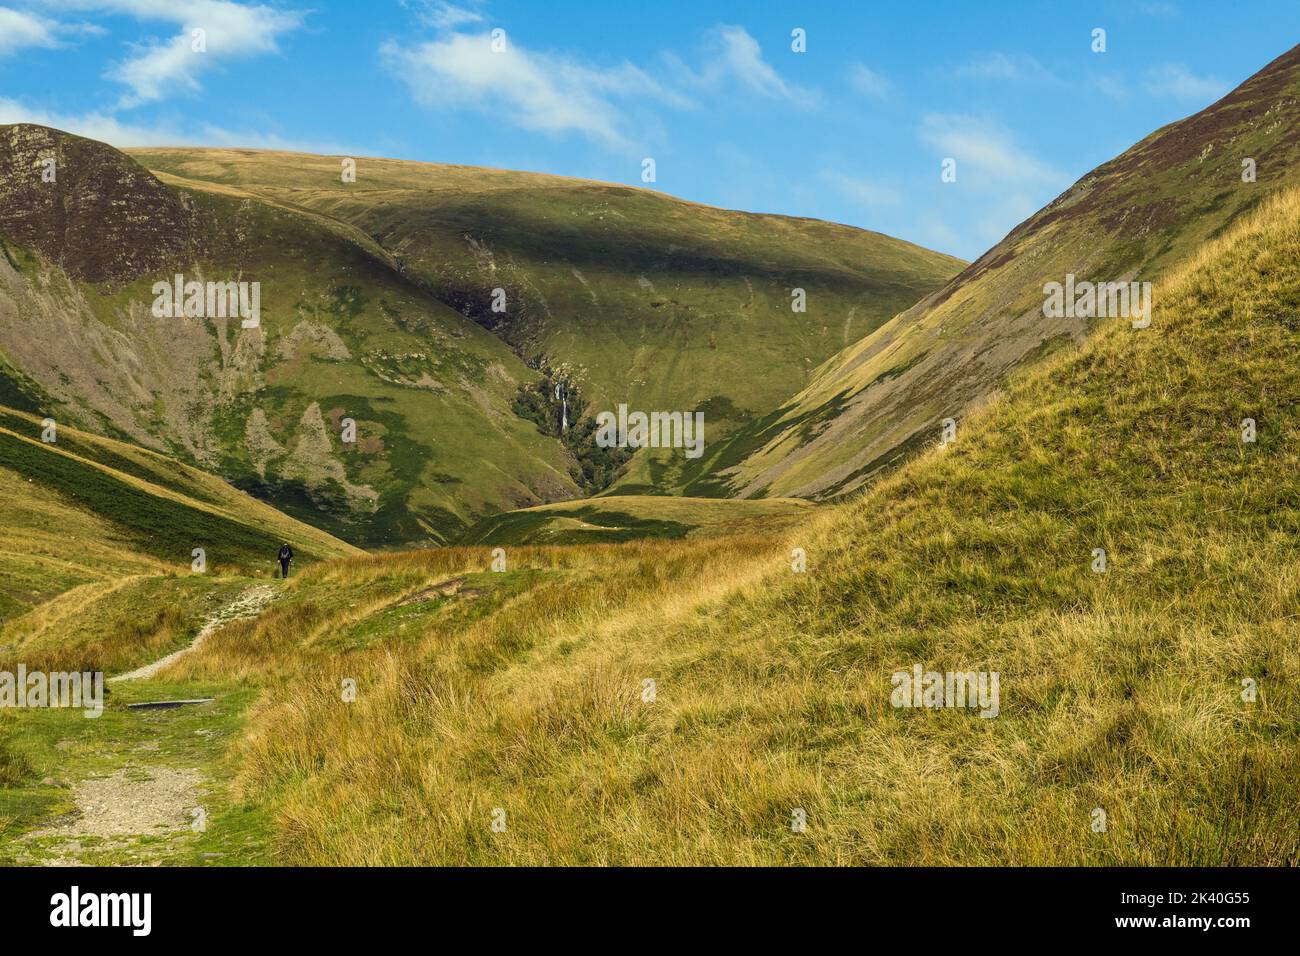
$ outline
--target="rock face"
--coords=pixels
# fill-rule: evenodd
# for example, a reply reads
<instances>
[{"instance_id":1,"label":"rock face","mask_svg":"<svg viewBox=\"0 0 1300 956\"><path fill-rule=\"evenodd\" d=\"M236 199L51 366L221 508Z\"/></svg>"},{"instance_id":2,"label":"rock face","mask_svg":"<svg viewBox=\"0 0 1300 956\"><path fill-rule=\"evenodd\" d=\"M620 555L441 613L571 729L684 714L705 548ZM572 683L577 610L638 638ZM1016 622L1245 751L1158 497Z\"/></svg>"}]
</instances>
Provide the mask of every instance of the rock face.
<instances>
[{"instance_id":1,"label":"rock face","mask_svg":"<svg viewBox=\"0 0 1300 956\"><path fill-rule=\"evenodd\" d=\"M178 260L190 242L189 216L180 197L135 161L107 145L42 126L24 124L0 127L0 233L31 247L75 278L87 281L121 283Z\"/></svg>"}]
</instances>

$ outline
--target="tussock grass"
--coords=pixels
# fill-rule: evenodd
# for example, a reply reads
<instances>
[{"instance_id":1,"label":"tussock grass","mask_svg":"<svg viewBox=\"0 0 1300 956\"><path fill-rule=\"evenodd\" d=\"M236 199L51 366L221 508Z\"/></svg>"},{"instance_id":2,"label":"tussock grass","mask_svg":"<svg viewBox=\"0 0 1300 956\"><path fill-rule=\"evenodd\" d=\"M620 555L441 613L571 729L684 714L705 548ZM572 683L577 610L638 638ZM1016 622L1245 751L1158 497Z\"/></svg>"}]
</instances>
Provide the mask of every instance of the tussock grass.
<instances>
[{"instance_id":1,"label":"tussock grass","mask_svg":"<svg viewBox=\"0 0 1300 956\"><path fill-rule=\"evenodd\" d=\"M1296 368L1300 366L1300 196L1276 201L1159 288L1152 328L1106 327L1084 348L1051 359L979 415L962 422L956 446L927 454L853 503L818 515L789 536L648 542L601 547L510 550L509 584L477 614L430 617L418 639L340 655L314 652L319 636L411 587L486 570L486 548L350 559L318 565L291 584L292 598L255 622L228 629L186 664L198 675L273 675L239 754L239 792L275 807L278 859L305 864L517 863L1294 864L1300 861L1300 694L1295 620L1300 594ZM890 707L890 674L921 662L927 670L997 670L1001 675L1001 716ZM808 574L790 573L789 549L807 549ZM1258 420L1257 443L1240 442L1241 418ZM1108 549L1108 572L1090 571L1093 547ZM355 703L340 700L342 678L357 680ZM791 832L793 809L807 812L807 833ZM1258 700L1242 702L1242 679L1258 682ZM496 807L508 814L504 833L489 828ZM1092 832L1093 809L1106 811L1107 831ZM656 681L656 701L642 700L645 679Z\"/></svg>"},{"instance_id":2,"label":"tussock grass","mask_svg":"<svg viewBox=\"0 0 1300 956\"><path fill-rule=\"evenodd\" d=\"M110 676L146 664L190 642L208 616L233 599L251 582L247 579L168 575L132 575L116 581L81 585L41 605L0 629L0 669L14 670L21 661L31 671L101 671Z\"/></svg>"},{"instance_id":3,"label":"tussock grass","mask_svg":"<svg viewBox=\"0 0 1300 956\"><path fill-rule=\"evenodd\" d=\"M492 572L488 547L340 558L305 568L261 617L224 628L164 676L261 691L231 760L235 798L272 820L270 857L293 864L1300 864L1300 655L1295 624L1300 603L1300 455L1295 410L1300 394L1300 193L1275 201L1157 288L1154 325L1138 332L1119 322L1011 383L1001 398L961 423L956 445L927 453L859 498L779 534L508 549L505 572ZM998 671L1001 714L891 707L891 674L920 663L926 670ZM1257 419L1257 442L1240 441L1243 417ZM1089 570L1095 547L1108 551L1106 574ZM807 573L790 571L794 547L807 551ZM807 832L791 830L793 810L806 812ZM1257 700L1242 700L1244 678L1257 682ZM1093 832L1094 810L1106 812L1106 831ZM496 809L506 812L504 832L490 828Z\"/></svg>"}]
</instances>

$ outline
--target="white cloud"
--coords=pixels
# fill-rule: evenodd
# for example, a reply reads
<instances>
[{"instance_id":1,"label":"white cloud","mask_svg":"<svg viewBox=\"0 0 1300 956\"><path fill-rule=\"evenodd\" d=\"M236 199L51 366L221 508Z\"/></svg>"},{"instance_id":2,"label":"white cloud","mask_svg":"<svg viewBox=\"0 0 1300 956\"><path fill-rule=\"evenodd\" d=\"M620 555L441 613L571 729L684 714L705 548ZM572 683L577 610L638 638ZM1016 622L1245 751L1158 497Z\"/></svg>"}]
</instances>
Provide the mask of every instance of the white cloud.
<instances>
[{"instance_id":1,"label":"white cloud","mask_svg":"<svg viewBox=\"0 0 1300 956\"><path fill-rule=\"evenodd\" d=\"M59 26L56 22L38 17L32 14L6 7L0 7L0 57L11 55L20 49L30 47L54 47L58 45L56 34Z\"/></svg>"},{"instance_id":2,"label":"white cloud","mask_svg":"<svg viewBox=\"0 0 1300 956\"><path fill-rule=\"evenodd\" d=\"M962 114L931 114L924 116L919 132L921 140L937 151L932 180L939 191L958 190L969 226L965 228L962 246L945 243L947 249L962 248L967 258L980 251L969 247L973 242L984 248L997 242L1053 195L1067 187L1073 178L1025 151L1011 131L993 120ZM955 185L940 185L939 157L956 159L957 180Z\"/></svg>"},{"instance_id":3,"label":"white cloud","mask_svg":"<svg viewBox=\"0 0 1300 956\"><path fill-rule=\"evenodd\" d=\"M1172 19L1181 16L1181 10L1175 4L1167 2L1146 2L1138 4L1138 10L1145 15L1165 19Z\"/></svg>"},{"instance_id":4,"label":"white cloud","mask_svg":"<svg viewBox=\"0 0 1300 956\"><path fill-rule=\"evenodd\" d=\"M876 99L883 100L889 97L892 85L888 79L861 63L854 63L850 68L848 77L851 88L861 95Z\"/></svg>"},{"instance_id":5,"label":"white cloud","mask_svg":"<svg viewBox=\"0 0 1300 956\"><path fill-rule=\"evenodd\" d=\"M627 62L608 68L593 67L564 56L528 51L509 37L503 52L493 52L490 33L478 34L457 33L407 49L390 40L379 51L387 63L406 82L417 102L430 107L476 107L499 111L502 118L526 129L554 134L576 132L611 146L623 146L627 139L624 120L615 99L647 96L682 106L681 99L664 88L643 71Z\"/></svg>"},{"instance_id":6,"label":"white cloud","mask_svg":"<svg viewBox=\"0 0 1300 956\"><path fill-rule=\"evenodd\" d=\"M928 248L941 251L956 249L962 246L962 238L957 231L942 221L931 216L922 215L917 222L916 227L918 234L917 240Z\"/></svg>"},{"instance_id":7,"label":"white cloud","mask_svg":"<svg viewBox=\"0 0 1300 956\"><path fill-rule=\"evenodd\" d=\"M1168 96L1180 99L1206 101L1214 101L1226 94L1230 88L1229 84L1215 77L1201 77L1194 74L1181 64L1167 64L1147 70L1145 87L1150 94L1156 96Z\"/></svg>"},{"instance_id":8,"label":"white cloud","mask_svg":"<svg viewBox=\"0 0 1300 956\"><path fill-rule=\"evenodd\" d=\"M742 26L722 25L707 31L704 60L699 70L693 70L674 54L666 54L664 58L676 74L680 85L714 94L728 93L738 89L768 99L786 101L800 107L812 107L819 99L814 91L786 82L764 58L759 44Z\"/></svg>"},{"instance_id":9,"label":"white cloud","mask_svg":"<svg viewBox=\"0 0 1300 956\"><path fill-rule=\"evenodd\" d=\"M723 25L710 30L708 41L710 57L697 75L698 81L707 88L719 89L729 80L750 91L766 98L784 100L801 105L812 105L816 98L813 92L786 82L764 58L759 44L743 26Z\"/></svg>"},{"instance_id":10,"label":"white cloud","mask_svg":"<svg viewBox=\"0 0 1300 956\"><path fill-rule=\"evenodd\" d=\"M226 61L278 52L278 38L302 25L305 12L277 9L266 5L240 3L229 0L66 0L64 6L132 17L140 21L169 23L179 28L179 34L167 39L151 39L133 46L133 54L110 69L108 77L126 85L130 92L122 97L118 108L129 108L162 99L176 91L194 92L201 88L198 75ZM193 51L193 31L205 31L206 52Z\"/></svg>"},{"instance_id":11,"label":"white cloud","mask_svg":"<svg viewBox=\"0 0 1300 956\"><path fill-rule=\"evenodd\" d=\"M792 100L803 98L806 94L797 88L787 84L763 58L760 44L741 26L721 26L716 29L716 36L720 46L720 59L715 61L715 65L745 86L761 95L772 98Z\"/></svg>"},{"instance_id":12,"label":"white cloud","mask_svg":"<svg viewBox=\"0 0 1300 956\"><path fill-rule=\"evenodd\" d=\"M981 181L987 184L1032 184L1063 187L1069 183L1066 175L1021 149L1010 131L994 122L962 114L929 114L923 118L920 134L922 140L939 151L943 157L956 159L958 166L958 182L962 181L962 171L973 170Z\"/></svg>"},{"instance_id":13,"label":"white cloud","mask_svg":"<svg viewBox=\"0 0 1300 956\"><path fill-rule=\"evenodd\" d=\"M1096 76L1091 79L1092 86L1103 94L1119 102L1126 102L1129 98L1129 89L1122 81L1110 76Z\"/></svg>"},{"instance_id":14,"label":"white cloud","mask_svg":"<svg viewBox=\"0 0 1300 956\"><path fill-rule=\"evenodd\" d=\"M0 98L0 125L28 123L51 127L119 146L179 144L182 139L172 131L125 124L110 116L96 112L77 115L60 114L31 109L12 99Z\"/></svg>"},{"instance_id":15,"label":"white cloud","mask_svg":"<svg viewBox=\"0 0 1300 956\"><path fill-rule=\"evenodd\" d=\"M578 56L530 49L508 34L504 49L495 53L486 27L472 33L453 29L458 25L483 19L476 10L435 2L434 22L443 26L437 39L409 46L393 39L382 44L379 53L389 68L406 83L416 101L430 108L475 108L524 129L551 134L576 133L613 148L627 148L630 141L659 126L647 111L657 105L686 110L697 107L694 97L702 92L733 95L737 88L762 97L806 105L814 101L815 95L782 79L764 58L757 42L742 27L719 26L707 33L706 56L699 70L692 69L670 52L659 59L669 78L662 81L629 61L603 67Z\"/></svg>"}]
</instances>

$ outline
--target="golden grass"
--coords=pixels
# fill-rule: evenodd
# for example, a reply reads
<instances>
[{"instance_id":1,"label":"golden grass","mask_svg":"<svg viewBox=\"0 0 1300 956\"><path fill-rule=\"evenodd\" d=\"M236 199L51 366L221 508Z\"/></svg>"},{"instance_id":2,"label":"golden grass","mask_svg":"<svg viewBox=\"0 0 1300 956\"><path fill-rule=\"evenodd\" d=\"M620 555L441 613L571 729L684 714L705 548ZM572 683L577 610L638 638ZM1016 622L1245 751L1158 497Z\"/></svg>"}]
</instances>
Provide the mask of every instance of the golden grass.
<instances>
[{"instance_id":1,"label":"golden grass","mask_svg":"<svg viewBox=\"0 0 1300 956\"><path fill-rule=\"evenodd\" d=\"M277 859L294 864L1300 864L1300 659L1295 622L1300 611L1300 431L1293 416L1300 405L1300 194L1278 199L1158 289L1152 328L1105 327L1082 349L1051 359L981 413L961 422L956 446L927 454L850 504L820 513L790 535L508 550L508 573L493 577L486 548L341 559L309 568L262 618L227 628L168 675L264 682L265 692L236 755L241 797L275 809ZM928 670L998 670L1001 715L891 707L890 674L921 664ZM395 610L401 598L456 577L487 591L405 618ZM1240 442L1241 418L1258 420L1258 442ZM807 550L808 573L791 573L791 548ZM1108 549L1108 572L1090 571L1093 547ZM1258 682L1257 700L1242 700L1244 678ZM361 627L377 628L353 649L345 643ZM792 811L806 812L807 832L791 829ZM1106 831L1093 831L1094 810L1106 811ZM356 681L356 701L343 700L343 681ZM505 831L491 829L495 809L505 810Z\"/></svg>"}]
</instances>

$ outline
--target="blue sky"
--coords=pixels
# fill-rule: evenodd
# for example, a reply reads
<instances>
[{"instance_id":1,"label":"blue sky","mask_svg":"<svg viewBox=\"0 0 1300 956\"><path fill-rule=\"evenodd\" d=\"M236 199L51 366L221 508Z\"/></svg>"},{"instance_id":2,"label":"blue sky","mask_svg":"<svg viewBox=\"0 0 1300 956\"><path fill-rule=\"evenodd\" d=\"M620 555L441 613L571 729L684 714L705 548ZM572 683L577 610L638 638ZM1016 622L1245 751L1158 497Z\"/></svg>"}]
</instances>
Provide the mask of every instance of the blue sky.
<instances>
[{"instance_id":1,"label":"blue sky","mask_svg":"<svg viewBox=\"0 0 1300 956\"><path fill-rule=\"evenodd\" d=\"M265 0L0 0L0 122L39 121L125 146L149 144L240 145L502 167L640 184L643 158L655 159L656 188L683 198L734 208L831 219L887 233L972 259L1076 179L1160 126L1200 110L1300 40L1300 4L1296 0L1057 2L935 0L827 2L420 0ZM942 160L957 160L957 182L941 183ZM1106 52L1092 52L1094 28L1106 30ZM806 32L806 52L791 50L794 29ZM491 51L491 32L505 30L505 51ZM206 50L193 51L195 29L205 30Z\"/></svg>"}]
</instances>

